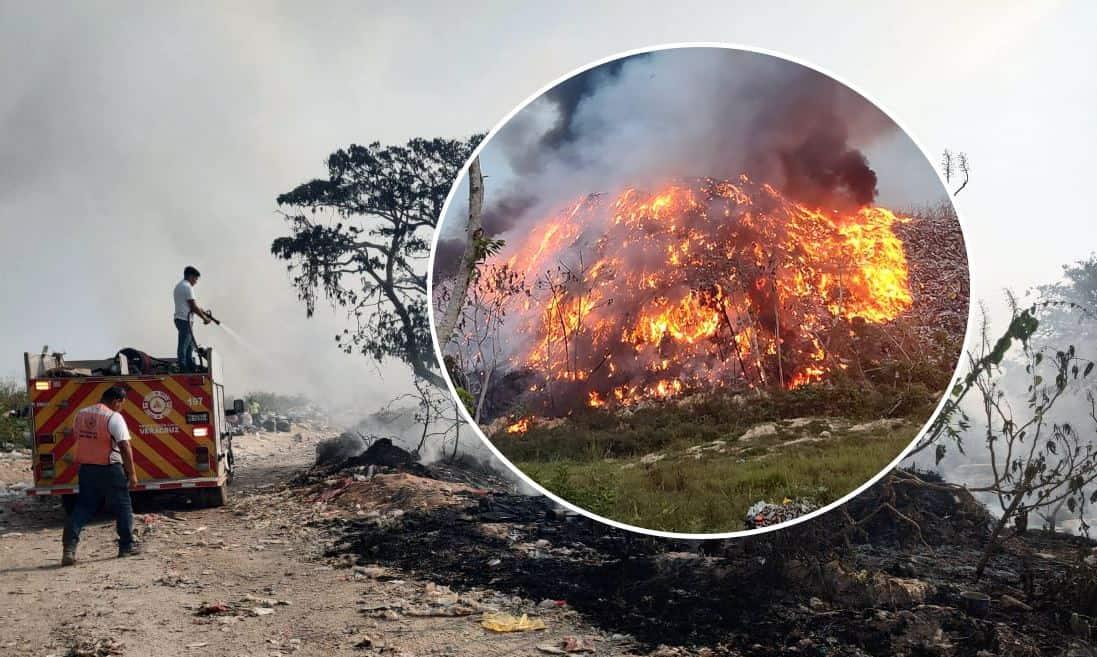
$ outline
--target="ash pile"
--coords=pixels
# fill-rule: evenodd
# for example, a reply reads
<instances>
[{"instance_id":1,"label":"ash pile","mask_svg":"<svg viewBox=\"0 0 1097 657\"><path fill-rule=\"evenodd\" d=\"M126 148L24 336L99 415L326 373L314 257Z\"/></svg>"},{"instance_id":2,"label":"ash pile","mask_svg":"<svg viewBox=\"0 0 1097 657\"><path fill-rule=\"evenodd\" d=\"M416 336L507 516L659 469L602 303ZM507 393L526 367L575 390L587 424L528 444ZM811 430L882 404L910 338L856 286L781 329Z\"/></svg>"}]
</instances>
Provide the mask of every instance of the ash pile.
<instances>
[{"instance_id":1,"label":"ash pile","mask_svg":"<svg viewBox=\"0 0 1097 657\"><path fill-rule=\"evenodd\" d=\"M972 577L987 535L990 516L970 495L902 484L900 474L885 478L843 508L777 532L728 541L682 542L621 531L563 511L544 498L520 495L410 474L406 470L373 478L398 483L394 477L407 477L408 490L382 489L375 491L399 497L403 510L398 517L353 513L327 519L328 556L349 567L389 569L449 587L455 591L494 591L532 601L556 600L605 632L630 637L640 654L672 645L678 654L779 655L1034 655L1090 654L1090 618L1097 618L1097 561L1091 556L1096 544L1079 538L1030 532L1016 534L993 559L982 580Z\"/></svg>"},{"instance_id":2,"label":"ash pile","mask_svg":"<svg viewBox=\"0 0 1097 657\"><path fill-rule=\"evenodd\" d=\"M486 462L464 452L451 459L424 464L418 451L402 448L393 438L348 431L336 437L319 442L316 447L316 464L299 478L298 484L333 478L346 477L359 481L369 479L377 475L402 473L445 482L459 483L482 489L514 490L514 483Z\"/></svg>"}]
</instances>

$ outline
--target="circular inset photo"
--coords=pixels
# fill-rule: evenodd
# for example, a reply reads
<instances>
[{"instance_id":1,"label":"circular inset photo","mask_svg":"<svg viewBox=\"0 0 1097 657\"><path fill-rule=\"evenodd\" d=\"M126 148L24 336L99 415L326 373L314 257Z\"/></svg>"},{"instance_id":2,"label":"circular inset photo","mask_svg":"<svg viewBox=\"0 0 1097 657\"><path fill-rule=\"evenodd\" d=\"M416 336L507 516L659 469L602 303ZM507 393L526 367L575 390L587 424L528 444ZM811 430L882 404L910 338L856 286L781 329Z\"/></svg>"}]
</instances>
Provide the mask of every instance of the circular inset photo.
<instances>
[{"instance_id":1,"label":"circular inset photo","mask_svg":"<svg viewBox=\"0 0 1097 657\"><path fill-rule=\"evenodd\" d=\"M452 393L498 455L535 487L576 510L634 530L677 536L728 536L803 520L843 501L893 467L938 409L957 369L969 317L969 274L964 238L950 196L934 166L904 130L867 98L817 69L771 54L725 47L689 45L634 53L591 66L553 84L521 106L489 134L456 183L441 216L430 272L432 330Z\"/></svg>"}]
</instances>

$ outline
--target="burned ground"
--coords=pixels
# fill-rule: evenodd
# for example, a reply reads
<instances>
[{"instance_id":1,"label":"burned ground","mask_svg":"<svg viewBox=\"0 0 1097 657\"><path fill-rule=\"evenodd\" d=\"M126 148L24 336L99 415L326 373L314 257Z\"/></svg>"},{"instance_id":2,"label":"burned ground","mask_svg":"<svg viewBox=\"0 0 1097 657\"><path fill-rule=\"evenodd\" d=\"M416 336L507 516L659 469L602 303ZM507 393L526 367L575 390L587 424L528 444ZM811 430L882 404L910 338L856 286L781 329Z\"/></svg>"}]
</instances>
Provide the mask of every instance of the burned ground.
<instances>
[{"instance_id":1,"label":"burned ground","mask_svg":"<svg viewBox=\"0 0 1097 657\"><path fill-rule=\"evenodd\" d=\"M1056 654L1081 644L1097 599L1095 571L1082 560L1094 547L1089 540L1031 532L1009 539L980 582L972 580L990 515L966 494L899 485L888 478L845 507L851 519L864 519L887 500L918 529L888 510L874 515L856 531L848 531L844 513L836 512L779 532L732 541L682 543L615 530L558 510L545 499L476 491L467 493L463 504L405 514L398 525L351 518L331 521L325 528L338 537L328 556L349 555L361 564L379 564L447 584L456 590L488 588L532 599L562 600L589 622L607 632L628 634L648 650L661 645L704 646L731 654L774 655L782 654L829 655L899 654L914 655ZM992 602L985 618L966 610L962 592L984 592Z\"/></svg>"},{"instance_id":2,"label":"burned ground","mask_svg":"<svg viewBox=\"0 0 1097 657\"><path fill-rule=\"evenodd\" d=\"M394 467L359 463L307 467L315 452L308 439L278 434L250 438L241 445L268 456L243 458L234 496L226 509L184 509L140 516L147 554L133 561L111 560L113 526L96 522L81 545L85 562L72 569L57 569L60 508L11 502L0 516L0 549L7 586L0 611L5 627L3 654L38 655L110 639L124 643L124 655L190 655L201 645L207 655L476 655L537 654L578 646L605 656L822 655L927 655L950 657L1091 655L1090 624L1097 615L1097 574L1090 540L1030 531L1007 539L978 583L972 576L986 536L989 514L965 493L942 490L931 477L890 476L840 510L781 531L732 541L679 542L617 531L563 511L542 498L514 495L500 477L452 463ZM547 629L501 634L486 629L480 621L496 611L528 615ZM984 593L990 605L985 615L964 603L964 592ZM850 520L863 521L858 531L847 531ZM65 595L76 587L90 595Z\"/></svg>"}]
</instances>

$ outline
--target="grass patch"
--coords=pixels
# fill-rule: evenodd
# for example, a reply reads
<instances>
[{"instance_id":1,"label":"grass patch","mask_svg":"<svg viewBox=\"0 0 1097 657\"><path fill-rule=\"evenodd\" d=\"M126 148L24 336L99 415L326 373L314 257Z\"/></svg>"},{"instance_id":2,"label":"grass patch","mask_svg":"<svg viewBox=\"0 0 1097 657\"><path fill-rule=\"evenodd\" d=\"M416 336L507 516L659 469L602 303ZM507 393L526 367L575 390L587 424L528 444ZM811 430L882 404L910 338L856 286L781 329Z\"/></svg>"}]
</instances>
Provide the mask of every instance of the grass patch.
<instances>
[{"instance_id":1,"label":"grass patch","mask_svg":"<svg viewBox=\"0 0 1097 657\"><path fill-rule=\"evenodd\" d=\"M527 474L560 497L607 518L646 528L668 531L707 533L742 529L746 510L758 500L777 502L785 498L810 499L819 504L831 503L856 489L880 471L912 441L918 427L909 425L883 434L842 434L820 443L802 443L740 463L741 455L707 454L700 461L683 454L674 454L652 465L622 468L623 462L600 459L520 460L515 463Z\"/></svg>"},{"instance_id":2,"label":"grass patch","mask_svg":"<svg viewBox=\"0 0 1097 657\"><path fill-rule=\"evenodd\" d=\"M905 417L918 426L930 417L940 398L941 390L933 392L919 384L892 388L840 380L824 384L808 385L790 390L780 390L761 396L714 393L687 405L670 402L637 409L627 415L619 410L579 409L563 424L552 428L534 426L524 434L513 435L500 432L492 437L494 445L515 462L585 461L609 458L629 458L657 451L692 445L719 439L731 441L756 424L783 419L814 416L844 417L854 421L873 420L884 417Z\"/></svg>"}]
</instances>

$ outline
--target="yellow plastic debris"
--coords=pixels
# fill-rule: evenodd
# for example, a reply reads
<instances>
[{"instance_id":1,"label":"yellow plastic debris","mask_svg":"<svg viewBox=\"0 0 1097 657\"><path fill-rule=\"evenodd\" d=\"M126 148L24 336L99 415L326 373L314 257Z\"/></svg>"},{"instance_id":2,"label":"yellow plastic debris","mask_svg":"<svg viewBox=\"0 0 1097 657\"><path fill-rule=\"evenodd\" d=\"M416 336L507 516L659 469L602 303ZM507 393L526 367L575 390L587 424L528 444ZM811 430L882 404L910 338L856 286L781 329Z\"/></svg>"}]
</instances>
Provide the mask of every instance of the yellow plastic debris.
<instances>
[{"instance_id":1,"label":"yellow plastic debris","mask_svg":"<svg viewBox=\"0 0 1097 657\"><path fill-rule=\"evenodd\" d=\"M481 620L481 625L488 630L496 632L515 632L546 629L545 623L539 619L531 619L524 613L520 618L507 613L499 612L497 613L485 613Z\"/></svg>"}]
</instances>

